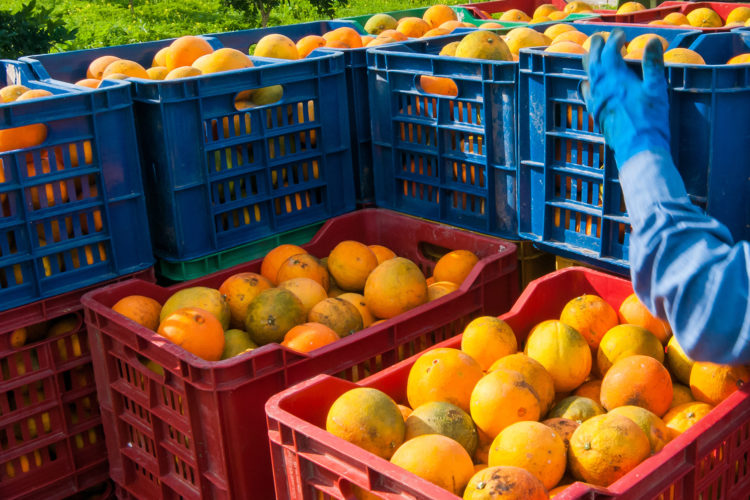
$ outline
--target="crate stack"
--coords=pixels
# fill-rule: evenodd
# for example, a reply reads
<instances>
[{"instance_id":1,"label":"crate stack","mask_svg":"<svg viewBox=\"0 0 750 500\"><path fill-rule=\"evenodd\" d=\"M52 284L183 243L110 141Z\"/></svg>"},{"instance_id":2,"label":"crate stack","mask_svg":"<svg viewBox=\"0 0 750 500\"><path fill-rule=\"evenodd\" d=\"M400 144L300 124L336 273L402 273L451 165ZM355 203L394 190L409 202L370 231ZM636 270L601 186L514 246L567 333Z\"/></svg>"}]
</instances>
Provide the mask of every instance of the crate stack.
<instances>
[{"instance_id":1,"label":"crate stack","mask_svg":"<svg viewBox=\"0 0 750 500\"><path fill-rule=\"evenodd\" d=\"M100 485L109 478L103 430L94 380L92 359L80 301L83 293L102 284L136 276L153 281L153 264L129 87L125 82L112 82L95 90L79 88L49 79L35 79L25 64L0 60L0 86L21 85L27 89L48 91L47 96L0 105L0 284L0 495L4 498L62 498Z\"/></svg>"}]
</instances>

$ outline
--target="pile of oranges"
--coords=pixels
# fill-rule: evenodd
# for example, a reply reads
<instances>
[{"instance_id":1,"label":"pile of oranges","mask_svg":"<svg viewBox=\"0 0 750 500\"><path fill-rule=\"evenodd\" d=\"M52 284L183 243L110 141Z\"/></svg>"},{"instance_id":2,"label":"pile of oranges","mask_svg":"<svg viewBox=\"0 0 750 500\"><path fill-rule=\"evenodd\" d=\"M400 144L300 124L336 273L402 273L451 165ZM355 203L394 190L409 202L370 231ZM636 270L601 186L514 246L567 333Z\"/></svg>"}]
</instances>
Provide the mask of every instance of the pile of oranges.
<instances>
[{"instance_id":1,"label":"pile of oranges","mask_svg":"<svg viewBox=\"0 0 750 500\"><path fill-rule=\"evenodd\" d=\"M750 370L744 366L728 366L690 360L677 343L668 324L652 316L633 294L621 303L618 311L597 295L584 295L567 302L558 319L545 320L532 328L522 346L518 341L524 332L514 332L503 320L493 317L478 317L465 328L459 349L438 348L425 352L413 363L406 382L406 401L396 402L379 390L362 387L345 392L332 404L327 415L326 430L468 500L489 498L487 492L504 491L502 498L545 499L556 495L576 480L607 487L687 430L750 378Z\"/></svg>"},{"instance_id":2,"label":"pile of oranges","mask_svg":"<svg viewBox=\"0 0 750 500\"><path fill-rule=\"evenodd\" d=\"M427 279L417 265L381 245L368 245L348 239L336 245L326 257L319 259L297 245L285 244L274 248L263 259L259 273L245 272L230 276L216 289L201 286L185 288L176 292L162 305L153 298L135 295L122 298L113 307L114 311L154 331L197 356L210 361L227 359L266 344L278 343L298 352L310 352L367 327L397 316L425 303L456 291L478 261L474 254L465 250L456 250L443 255L435 265L433 276Z\"/></svg>"}]
</instances>

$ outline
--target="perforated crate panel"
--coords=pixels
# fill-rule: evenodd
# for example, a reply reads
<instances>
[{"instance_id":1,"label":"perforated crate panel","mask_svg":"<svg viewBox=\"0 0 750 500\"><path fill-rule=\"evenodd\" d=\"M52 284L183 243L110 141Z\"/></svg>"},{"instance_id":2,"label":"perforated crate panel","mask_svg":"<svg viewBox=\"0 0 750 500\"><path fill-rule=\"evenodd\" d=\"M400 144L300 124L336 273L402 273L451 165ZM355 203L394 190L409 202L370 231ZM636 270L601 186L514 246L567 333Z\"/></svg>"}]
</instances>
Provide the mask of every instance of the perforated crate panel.
<instances>
[{"instance_id":1,"label":"perforated crate panel","mask_svg":"<svg viewBox=\"0 0 750 500\"><path fill-rule=\"evenodd\" d=\"M33 331L42 336L19 348L9 346L12 331L6 331L0 337L4 345L0 359L0 493L3 498L62 498L103 481L107 476L107 456L86 330L79 313L46 322L48 327L61 320L67 325L68 332L45 338L46 331L27 327L30 337Z\"/></svg>"},{"instance_id":2,"label":"perforated crate panel","mask_svg":"<svg viewBox=\"0 0 750 500\"><path fill-rule=\"evenodd\" d=\"M513 238L517 236L515 141L516 119L516 75L513 63L491 63L462 60L437 56L443 45L461 39L464 34L427 42L417 41L367 52L371 94L370 98L373 132L376 197L378 205L430 219L486 233ZM457 98L424 93L420 84L421 75L451 78L458 89Z\"/></svg>"}]
</instances>

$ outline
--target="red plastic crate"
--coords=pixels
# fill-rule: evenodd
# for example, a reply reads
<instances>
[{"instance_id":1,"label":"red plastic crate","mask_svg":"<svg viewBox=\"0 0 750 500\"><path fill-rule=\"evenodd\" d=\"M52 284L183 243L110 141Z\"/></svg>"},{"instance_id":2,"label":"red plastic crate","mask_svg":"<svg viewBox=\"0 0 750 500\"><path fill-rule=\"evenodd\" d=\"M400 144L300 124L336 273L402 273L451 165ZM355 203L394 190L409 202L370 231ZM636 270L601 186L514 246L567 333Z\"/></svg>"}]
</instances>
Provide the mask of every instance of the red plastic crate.
<instances>
[{"instance_id":1,"label":"red plastic crate","mask_svg":"<svg viewBox=\"0 0 750 500\"><path fill-rule=\"evenodd\" d=\"M418 500L458 499L454 495L372 454L325 431L325 421L328 409L335 399L348 390L358 386L374 387L388 394L400 403L406 403L406 380L417 355L355 384L351 382L322 375L287 390L271 398L266 408L277 498L299 500L350 499L357 487L388 500L407 498ZM561 500L613 498L635 500L655 499L696 500L732 500L747 499L750 485L750 394L746 388L730 396L697 424L608 488L593 488L583 483L576 483L554 498ZM563 307L570 299L585 293L597 294L616 308L633 290L628 280L584 268L566 268L532 282L508 313L500 316L513 328L520 344L533 326L544 320L558 317ZM460 335L434 346L460 348Z\"/></svg>"},{"instance_id":2,"label":"red plastic crate","mask_svg":"<svg viewBox=\"0 0 750 500\"><path fill-rule=\"evenodd\" d=\"M106 447L97 403L92 362L79 298L97 285L0 312L0 498L11 499L63 498L104 482L108 476ZM69 314L75 314L78 320L76 328L67 334L51 339L38 340L18 348L12 348L9 342L10 334L16 329L58 319ZM154 281L154 270L150 269L121 279L138 278Z\"/></svg>"},{"instance_id":3,"label":"red plastic crate","mask_svg":"<svg viewBox=\"0 0 750 500\"><path fill-rule=\"evenodd\" d=\"M271 395L320 373L337 374L349 380L359 380L458 333L477 315L496 314L510 308L518 293L515 246L497 239L379 209L365 209L329 220L305 247L314 256L324 257L342 240L353 239L368 244L383 244L429 273L440 255L450 249L469 249L481 258L458 291L305 355L273 343L225 361L209 362L196 357L152 332L113 312L110 307L120 298L137 293L163 302L176 291L196 284L216 288L228 277L239 272L259 272L261 259L166 289L136 280L94 291L83 298L88 328L95 333L92 347L98 392L108 446L111 475L122 497L147 498L273 498L273 483L265 421L264 404ZM150 359L165 368L165 376L157 375L142 363Z\"/></svg>"},{"instance_id":4,"label":"red plastic crate","mask_svg":"<svg viewBox=\"0 0 750 500\"><path fill-rule=\"evenodd\" d=\"M532 16L535 9L544 4L551 4L563 11L568 2L564 0L495 0L491 1L461 5L479 19L491 19L491 14L507 11L511 9L518 9ZM671 12L680 12L680 7L664 5L674 3L685 3L683 2L665 2L658 7L627 14L616 14L616 10L602 9L594 9L593 11L598 17L591 20L621 23L647 23L652 20L661 19ZM584 22L584 19L576 22Z\"/></svg>"},{"instance_id":5,"label":"red plastic crate","mask_svg":"<svg viewBox=\"0 0 750 500\"><path fill-rule=\"evenodd\" d=\"M662 3L660 7L669 8L679 7L681 13L686 15L690 12L696 9L706 7L715 11L725 23L728 15L737 7L750 7L750 3L711 2L697 2L675 1L670 0ZM728 31L734 28L729 27L720 27L718 28L695 28L705 32L717 32Z\"/></svg>"}]
</instances>

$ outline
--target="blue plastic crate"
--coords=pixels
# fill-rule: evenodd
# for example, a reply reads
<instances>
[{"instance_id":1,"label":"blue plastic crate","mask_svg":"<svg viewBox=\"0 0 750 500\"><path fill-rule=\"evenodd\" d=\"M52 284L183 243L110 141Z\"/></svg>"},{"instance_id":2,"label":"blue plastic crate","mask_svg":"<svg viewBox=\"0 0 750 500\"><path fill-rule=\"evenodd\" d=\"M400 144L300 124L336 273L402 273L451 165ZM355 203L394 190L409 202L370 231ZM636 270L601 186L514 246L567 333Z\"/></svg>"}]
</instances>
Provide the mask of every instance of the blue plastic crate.
<instances>
[{"instance_id":1,"label":"blue plastic crate","mask_svg":"<svg viewBox=\"0 0 750 500\"><path fill-rule=\"evenodd\" d=\"M275 234L327 219L355 208L353 188L344 57L340 52L321 50L300 62L252 57L256 67L170 81L155 81L132 78L130 82L141 151L154 248L157 258L174 261L196 259ZM90 61L104 54L112 54L134 60L148 66L157 51L172 42L164 41L39 56L28 59L35 72L70 81L80 79ZM233 101L239 92L281 84L284 90L282 99L274 104L237 110ZM214 37L205 37L216 49L223 44Z\"/></svg>"},{"instance_id":2,"label":"blue plastic crate","mask_svg":"<svg viewBox=\"0 0 750 500\"><path fill-rule=\"evenodd\" d=\"M12 61L0 61L0 86L20 84L32 89L45 89L54 95L27 101L0 104L0 129L5 130L23 126L46 127L46 138L36 146L0 152L0 310L4 310L146 269L154 263L149 240L149 233L129 85L123 82L110 81L98 89L87 89L49 80L34 80L25 64Z\"/></svg>"},{"instance_id":3,"label":"blue plastic crate","mask_svg":"<svg viewBox=\"0 0 750 500\"><path fill-rule=\"evenodd\" d=\"M480 232L513 239L518 237L516 208L517 64L512 62L470 60L437 55L445 44L462 39L465 34L458 34L367 50L372 127L376 204L380 206ZM430 95L421 90L419 80L422 75L452 78L458 89L457 97Z\"/></svg>"},{"instance_id":4,"label":"blue plastic crate","mask_svg":"<svg viewBox=\"0 0 750 500\"><path fill-rule=\"evenodd\" d=\"M613 154L587 110L579 92L579 84L585 77L580 56L546 53L537 49L522 50L520 59L519 224L520 234L545 250L620 272L627 272L630 226ZM693 33L678 34L675 28L656 30L651 27L625 29L628 40L640 32L655 32L670 40L670 48L678 45L696 50L707 60L707 66L671 65L666 67L670 104L671 150L692 201L726 224L738 240L750 238L750 207L744 199L750 191L750 159L744 152L750 139L750 65L728 66L722 64L734 54L748 51L748 36L736 33L699 34ZM628 62L629 66L640 73L640 62ZM602 26L589 28L598 32Z\"/></svg>"}]
</instances>

